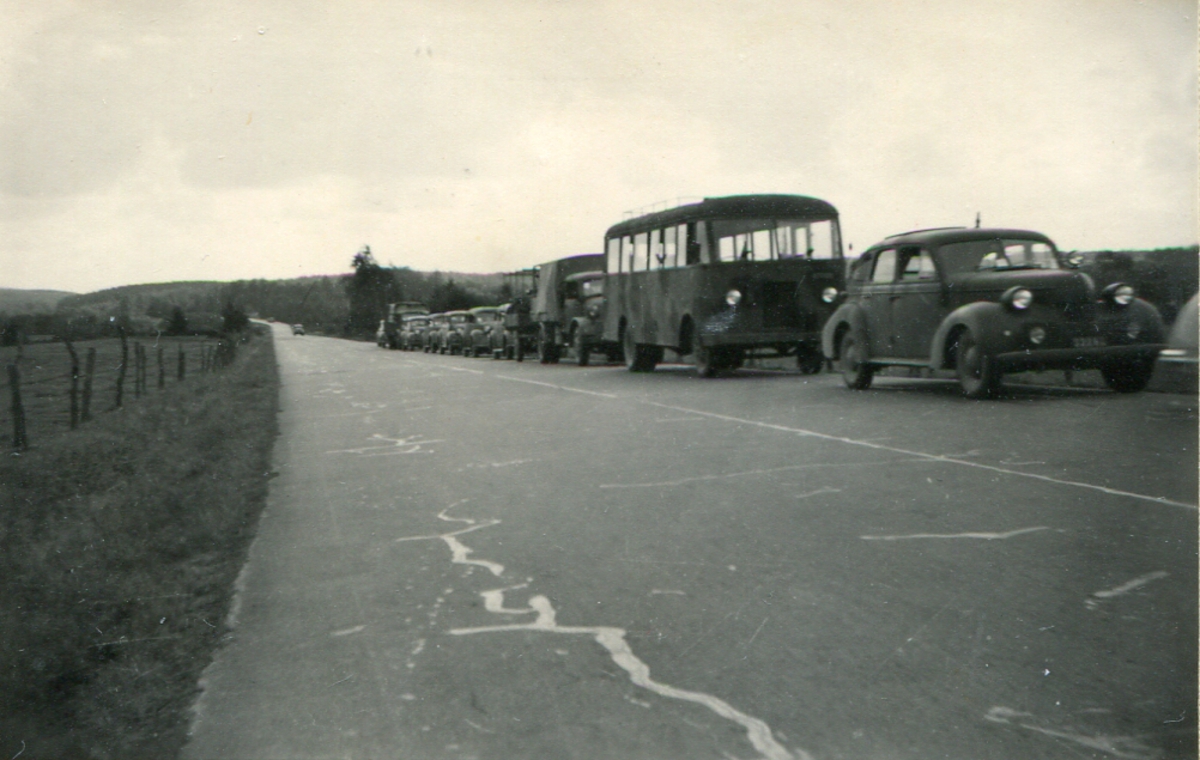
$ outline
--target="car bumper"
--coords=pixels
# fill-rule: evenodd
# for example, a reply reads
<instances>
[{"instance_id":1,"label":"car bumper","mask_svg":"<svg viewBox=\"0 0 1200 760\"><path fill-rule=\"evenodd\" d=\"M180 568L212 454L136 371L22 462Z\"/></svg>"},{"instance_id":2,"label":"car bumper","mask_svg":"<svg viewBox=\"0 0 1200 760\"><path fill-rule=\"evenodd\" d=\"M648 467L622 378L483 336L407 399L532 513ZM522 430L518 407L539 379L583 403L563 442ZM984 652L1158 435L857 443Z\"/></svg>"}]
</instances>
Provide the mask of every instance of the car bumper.
<instances>
[{"instance_id":1,"label":"car bumper","mask_svg":"<svg viewBox=\"0 0 1200 760\"><path fill-rule=\"evenodd\" d=\"M732 346L747 348L785 346L791 346L802 343L820 347L821 335L820 331L806 331L788 330L781 331L733 332L705 333L700 336L700 341L705 347Z\"/></svg>"},{"instance_id":2,"label":"car bumper","mask_svg":"<svg viewBox=\"0 0 1200 760\"><path fill-rule=\"evenodd\" d=\"M994 359L1001 371L1010 372L1044 369L1095 369L1112 364L1133 361L1153 361L1164 346L1160 344L1139 344L1135 345L1080 348L1030 349L997 354Z\"/></svg>"}]
</instances>

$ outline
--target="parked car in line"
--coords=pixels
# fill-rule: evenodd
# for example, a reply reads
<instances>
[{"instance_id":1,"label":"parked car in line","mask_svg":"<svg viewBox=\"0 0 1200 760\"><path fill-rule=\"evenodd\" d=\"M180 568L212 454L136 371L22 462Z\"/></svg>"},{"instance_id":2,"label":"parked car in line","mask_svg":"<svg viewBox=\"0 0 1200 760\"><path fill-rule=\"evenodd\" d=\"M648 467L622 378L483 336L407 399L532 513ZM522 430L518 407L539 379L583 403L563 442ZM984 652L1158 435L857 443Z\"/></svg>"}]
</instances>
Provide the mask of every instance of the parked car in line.
<instances>
[{"instance_id":1,"label":"parked car in line","mask_svg":"<svg viewBox=\"0 0 1200 760\"><path fill-rule=\"evenodd\" d=\"M446 313L437 313L429 315L429 323L423 330L421 334L421 346L423 351L427 353L440 351L440 344L441 334L448 320Z\"/></svg>"},{"instance_id":2,"label":"parked car in line","mask_svg":"<svg viewBox=\"0 0 1200 760\"><path fill-rule=\"evenodd\" d=\"M386 343L389 348L400 348L400 334L403 328L404 319L411 315L428 315L429 311L425 305L419 302L409 301L388 303L386 315L383 325L383 329L386 335Z\"/></svg>"},{"instance_id":3,"label":"parked car in line","mask_svg":"<svg viewBox=\"0 0 1200 760\"><path fill-rule=\"evenodd\" d=\"M397 336L397 347L403 350L410 351L421 349L423 345L423 334L430 324L429 316L422 314L410 314L403 316Z\"/></svg>"},{"instance_id":4,"label":"parked car in line","mask_svg":"<svg viewBox=\"0 0 1200 760\"><path fill-rule=\"evenodd\" d=\"M465 310L457 310L444 313L445 321L439 331L438 349L441 354L457 354L462 352L471 326L474 322L474 315Z\"/></svg>"},{"instance_id":5,"label":"parked car in line","mask_svg":"<svg viewBox=\"0 0 1200 760\"><path fill-rule=\"evenodd\" d=\"M1162 382L1156 379L1155 386L1160 388L1168 385L1173 391L1187 393L1196 393L1198 384L1198 364L1200 360L1198 353L1198 340L1200 340L1200 319L1198 319L1198 295L1193 295L1185 304L1179 312L1167 338L1167 346L1159 354L1157 371L1163 374Z\"/></svg>"},{"instance_id":6,"label":"parked car in line","mask_svg":"<svg viewBox=\"0 0 1200 760\"><path fill-rule=\"evenodd\" d=\"M492 334L496 329L503 333L503 319L499 307L491 306L475 307L469 310L474 318L467 333L464 343L463 351L464 355L474 357L491 352L491 342Z\"/></svg>"},{"instance_id":7,"label":"parked car in line","mask_svg":"<svg viewBox=\"0 0 1200 760\"><path fill-rule=\"evenodd\" d=\"M1162 320L1154 306L1136 297L1132 287L1116 281L1098 293L1092 281L1042 233L1017 229L941 228L904 233L890 237L867 250L852 266L845 299L823 328L822 346L825 357L838 362L846 384L853 389L867 389L877 368L893 365L955 370L965 396L972 398L990 397L999 389L1003 373L1041 369L1099 369L1109 387L1120 392L1138 392L1147 385L1164 338Z\"/></svg>"},{"instance_id":8,"label":"parked car in line","mask_svg":"<svg viewBox=\"0 0 1200 760\"><path fill-rule=\"evenodd\" d=\"M292 325L292 335L305 335L305 330L303 324L296 324Z\"/></svg>"}]
</instances>

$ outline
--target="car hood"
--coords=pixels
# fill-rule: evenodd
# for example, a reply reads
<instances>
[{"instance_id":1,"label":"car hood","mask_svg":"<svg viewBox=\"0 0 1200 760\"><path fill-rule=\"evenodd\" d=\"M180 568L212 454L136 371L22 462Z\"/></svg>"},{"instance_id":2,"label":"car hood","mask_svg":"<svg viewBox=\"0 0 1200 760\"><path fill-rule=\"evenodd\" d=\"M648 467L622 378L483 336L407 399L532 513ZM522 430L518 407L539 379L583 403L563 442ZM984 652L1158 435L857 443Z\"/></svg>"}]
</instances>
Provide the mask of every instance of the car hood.
<instances>
[{"instance_id":1,"label":"car hood","mask_svg":"<svg viewBox=\"0 0 1200 760\"><path fill-rule=\"evenodd\" d=\"M1003 293L1013 287L1023 287L1034 293L1034 303L1060 305L1089 303L1095 299L1094 285L1088 276L1080 272L1068 270L1012 269L973 272L950 276L948 283L949 291L959 298L969 300L998 300Z\"/></svg>"}]
</instances>

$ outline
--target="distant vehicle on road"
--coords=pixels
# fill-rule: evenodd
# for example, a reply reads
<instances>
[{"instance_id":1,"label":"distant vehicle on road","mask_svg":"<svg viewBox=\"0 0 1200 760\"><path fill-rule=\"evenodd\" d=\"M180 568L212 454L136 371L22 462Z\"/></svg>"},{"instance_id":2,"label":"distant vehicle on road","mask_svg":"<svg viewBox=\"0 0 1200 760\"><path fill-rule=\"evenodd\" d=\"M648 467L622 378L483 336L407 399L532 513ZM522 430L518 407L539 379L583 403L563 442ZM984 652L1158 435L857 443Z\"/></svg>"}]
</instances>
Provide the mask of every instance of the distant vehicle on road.
<instances>
[{"instance_id":1,"label":"distant vehicle on road","mask_svg":"<svg viewBox=\"0 0 1200 760\"><path fill-rule=\"evenodd\" d=\"M441 334L446 326L448 319L445 313L437 313L429 315L429 323L423 330L421 334L421 346L423 351L427 353L435 353L439 351Z\"/></svg>"},{"instance_id":2,"label":"distant vehicle on road","mask_svg":"<svg viewBox=\"0 0 1200 760\"><path fill-rule=\"evenodd\" d=\"M445 320L439 329L438 342L438 352L444 354L460 354L464 349L468 334L475 320L474 315L465 310L455 310L444 313Z\"/></svg>"},{"instance_id":3,"label":"distant vehicle on road","mask_svg":"<svg viewBox=\"0 0 1200 760\"><path fill-rule=\"evenodd\" d=\"M386 343L389 348L400 348L400 333L403 327L403 319L410 315L429 315L429 309L423 303L412 301L402 301L388 304L383 327L386 335Z\"/></svg>"},{"instance_id":4,"label":"distant vehicle on road","mask_svg":"<svg viewBox=\"0 0 1200 760\"><path fill-rule=\"evenodd\" d=\"M1036 369L1099 369L1109 387L1120 392L1140 392L1148 383L1163 340L1163 324L1155 307L1137 297L1132 287L1116 281L1097 294L1091 281L1041 233L1015 229L941 228L894 235L867 250L855 263L849 279L847 297L823 329L823 351L828 358L838 361L846 384L852 389L867 389L877 368L893 365L955 370L965 396L972 398L988 397L999 389L1003 373Z\"/></svg>"},{"instance_id":5,"label":"distant vehicle on road","mask_svg":"<svg viewBox=\"0 0 1200 760\"><path fill-rule=\"evenodd\" d=\"M823 364L820 348L821 327L833 310L845 277L837 208L821 199L792 195L747 195L713 198L639 216L612 226L605 234L605 300L603 340L622 345L626 367L635 372L651 371L663 358L665 349L693 355L698 373L706 378L741 366L747 356L795 356L802 372L819 372Z\"/></svg>"},{"instance_id":6,"label":"distant vehicle on road","mask_svg":"<svg viewBox=\"0 0 1200 760\"><path fill-rule=\"evenodd\" d=\"M430 319L428 315L420 314L409 314L402 318L400 330L397 337L398 347L403 350L410 351L421 349L423 345L423 334L430 324Z\"/></svg>"},{"instance_id":7,"label":"distant vehicle on road","mask_svg":"<svg viewBox=\"0 0 1200 760\"><path fill-rule=\"evenodd\" d=\"M463 353L467 356L475 357L485 354L491 353L492 333L497 330L503 333L503 317L500 313L500 308L495 306L486 306L484 307L475 307L469 310L474 318L465 340Z\"/></svg>"},{"instance_id":8,"label":"distant vehicle on road","mask_svg":"<svg viewBox=\"0 0 1200 760\"><path fill-rule=\"evenodd\" d=\"M291 326L293 335L305 335L305 330L303 324L295 324Z\"/></svg>"}]
</instances>

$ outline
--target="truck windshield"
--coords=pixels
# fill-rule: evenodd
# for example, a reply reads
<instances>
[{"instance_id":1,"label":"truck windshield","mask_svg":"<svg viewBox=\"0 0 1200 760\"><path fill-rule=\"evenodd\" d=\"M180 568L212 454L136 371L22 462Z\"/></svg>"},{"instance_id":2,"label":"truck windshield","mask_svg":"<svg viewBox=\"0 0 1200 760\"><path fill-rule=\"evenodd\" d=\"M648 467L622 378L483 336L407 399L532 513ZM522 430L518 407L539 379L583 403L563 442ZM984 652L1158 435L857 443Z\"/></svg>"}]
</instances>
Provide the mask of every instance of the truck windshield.
<instances>
[{"instance_id":1,"label":"truck windshield","mask_svg":"<svg viewBox=\"0 0 1200 760\"><path fill-rule=\"evenodd\" d=\"M993 239L960 242L943 245L939 249L939 255L944 271L950 274L990 270L1029 269L1056 269L1060 268L1052 246L1043 241L1023 239Z\"/></svg>"},{"instance_id":2,"label":"truck windshield","mask_svg":"<svg viewBox=\"0 0 1200 760\"><path fill-rule=\"evenodd\" d=\"M580 288L582 297L587 298L603 294L603 285L604 281L601 277L597 279L587 280L580 282Z\"/></svg>"}]
</instances>

